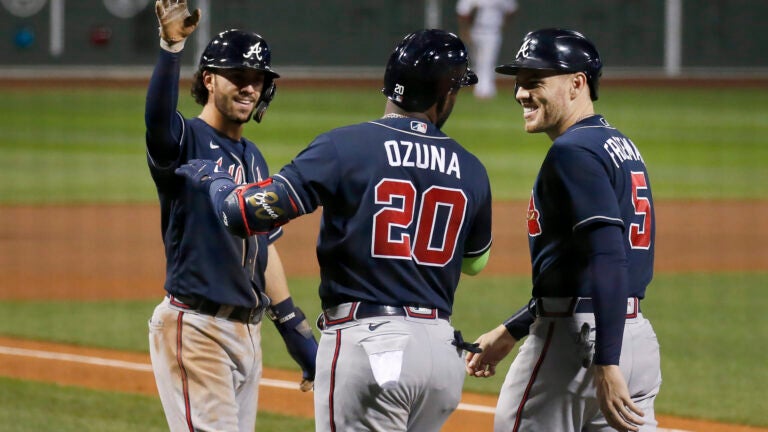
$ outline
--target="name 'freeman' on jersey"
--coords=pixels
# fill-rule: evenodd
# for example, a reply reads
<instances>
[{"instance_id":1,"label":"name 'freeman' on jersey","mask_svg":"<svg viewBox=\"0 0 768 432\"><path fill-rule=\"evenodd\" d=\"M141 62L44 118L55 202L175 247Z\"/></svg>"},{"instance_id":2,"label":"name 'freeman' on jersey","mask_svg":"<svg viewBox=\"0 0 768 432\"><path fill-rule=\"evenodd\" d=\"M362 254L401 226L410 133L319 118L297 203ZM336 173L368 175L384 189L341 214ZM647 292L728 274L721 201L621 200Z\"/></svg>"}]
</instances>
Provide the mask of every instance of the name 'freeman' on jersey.
<instances>
[{"instance_id":1,"label":"name 'freeman' on jersey","mask_svg":"<svg viewBox=\"0 0 768 432\"><path fill-rule=\"evenodd\" d=\"M413 167L421 169L427 169L448 175L452 175L459 179L461 178L458 156L455 152L451 152L446 160L446 149L435 145L415 143L408 141L387 140L384 144L387 155L389 165L393 167Z\"/></svg>"},{"instance_id":2,"label":"name 'freeman' on jersey","mask_svg":"<svg viewBox=\"0 0 768 432\"><path fill-rule=\"evenodd\" d=\"M620 164L627 160L639 161L644 164L644 161L639 151L632 141L625 137L612 137L605 141L603 146L617 168L620 168Z\"/></svg>"}]
</instances>

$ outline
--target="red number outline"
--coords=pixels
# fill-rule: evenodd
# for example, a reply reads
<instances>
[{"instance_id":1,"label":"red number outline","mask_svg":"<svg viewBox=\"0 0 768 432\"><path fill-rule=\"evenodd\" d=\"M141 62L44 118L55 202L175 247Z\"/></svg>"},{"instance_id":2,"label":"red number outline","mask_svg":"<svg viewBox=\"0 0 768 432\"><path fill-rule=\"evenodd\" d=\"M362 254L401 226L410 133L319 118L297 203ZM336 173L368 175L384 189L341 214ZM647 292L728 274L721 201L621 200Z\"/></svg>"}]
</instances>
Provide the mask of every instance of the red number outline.
<instances>
[{"instance_id":1,"label":"red number outline","mask_svg":"<svg viewBox=\"0 0 768 432\"><path fill-rule=\"evenodd\" d=\"M373 218L371 256L376 257L398 259L411 259L411 245L410 236L405 230L412 224L415 202L416 190L412 183L400 180L384 179L375 186L375 203L387 205L376 213ZM400 241L392 241L391 230L393 226L402 228L404 232L400 235ZM402 198L402 205L398 207L394 206L394 198Z\"/></svg>"},{"instance_id":2,"label":"red number outline","mask_svg":"<svg viewBox=\"0 0 768 432\"><path fill-rule=\"evenodd\" d=\"M373 216L372 240L371 251L373 257L397 259L412 259L421 265L436 266L445 266L454 256L459 234L464 223L468 199L462 190L433 186L422 193L418 213L415 213L415 202L416 190L411 182L393 179L383 179L375 186L375 203L387 205ZM416 222L415 237L412 246L410 235L404 232L400 236L400 240L392 240L392 227L408 228ZM436 220L440 206L449 208L449 214L442 233L435 232ZM393 206L395 197L402 198L401 206ZM434 243L441 244L440 248L431 247Z\"/></svg>"},{"instance_id":3,"label":"red number outline","mask_svg":"<svg viewBox=\"0 0 768 432\"><path fill-rule=\"evenodd\" d=\"M631 223L628 232L628 239L630 244L633 249L649 249L651 244L652 209L650 200L647 197L639 196L637 191L642 189L647 190L648 188L647 180L644 172L639 172L631 171L632 191L632 203L634 208L635 214L642 217L643 221L642 225L638 223Z\"/></svg>"}]
</instances>

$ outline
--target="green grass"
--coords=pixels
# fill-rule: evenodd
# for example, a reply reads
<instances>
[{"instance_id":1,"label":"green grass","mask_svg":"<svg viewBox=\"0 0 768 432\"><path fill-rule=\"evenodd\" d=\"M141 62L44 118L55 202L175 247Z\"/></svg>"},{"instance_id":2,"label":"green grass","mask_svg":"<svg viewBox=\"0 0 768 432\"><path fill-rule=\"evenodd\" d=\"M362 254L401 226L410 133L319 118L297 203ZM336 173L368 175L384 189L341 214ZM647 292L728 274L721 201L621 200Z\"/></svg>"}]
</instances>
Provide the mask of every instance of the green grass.
<instances>
[{"instance_id":1,"label":"green grass","mask_svg":"<svg viewBox=\"0 0 768 432\"><path fill-rule=\"evenodd\" d=\"M751 274L692 274L658 275L648 290L648 298L643 303L643 312L653 323L661 344L663 384L656 408L658 413L767 427L763 391L768 385L768 353L763 346L768 330L768 297L763 293L768 282L768 273ZM0 334L35 339L142 352L147 352L147 320L157 300L124 302L0 301ZM453 322L466 339L473 339L496 325L527 301L530 291L528 277L476 277L463 279L458 291ZM267 321L263 327L264 366L297 370L273 325ZM296 301L312 320L319 311L315 279L291 279L291 288ZM466 378L465 390L494 394L498 392L512 356L500 366L498 376L488 379Z\"/></svg>"},{"instance_id":2,"label":"green grass","mask_svg":"<svg viewBox=\"0 0 768 432\"><path fill-rule=\"evenodd\" d=\"M0 171L0 204L32 204L80 202L153 202L156 198L144 157L143 88L115 90L74 89L13 91L3 87L0 94L4 102L0 107L0 148L9 167ZM768 199L768 172L763 163L768 157L768 148L763 141L768 132L768 89L634 89L606 87L595 108L636 142L649 166L656 198L685 199ZM495 199L526 199L549 142L545 135L524 133L520 107L512 100L510 89L504 88L499 98L492 101L476 101L469 92L463 92L444 130L479 156L489 170ZM281 87L262 124L248 123L244 134L259 144L274 172L289 161L317 135L334 127L374 119L382 115L384 100L378 89L325 89L291 88L289 84ZM196 116L200 110L182 86L179 108L187 117Z\"/></svg>"},{"instance_id":3,"label":"green grass","mask_svg":"<svg viewBox=\"0 0 768 432\"><path fill-rule=\"evenodd\" d=\"M131 394L121 394L4 378L0 377L0 426L0 432L39 431L75 432L121 432L126 431L159 432L169 430L158 398ZM314 422L310 419L295 418L260 412L257 420L258 430L293 432L303 432L314 429Z\"/></svg>"}]
</instances>

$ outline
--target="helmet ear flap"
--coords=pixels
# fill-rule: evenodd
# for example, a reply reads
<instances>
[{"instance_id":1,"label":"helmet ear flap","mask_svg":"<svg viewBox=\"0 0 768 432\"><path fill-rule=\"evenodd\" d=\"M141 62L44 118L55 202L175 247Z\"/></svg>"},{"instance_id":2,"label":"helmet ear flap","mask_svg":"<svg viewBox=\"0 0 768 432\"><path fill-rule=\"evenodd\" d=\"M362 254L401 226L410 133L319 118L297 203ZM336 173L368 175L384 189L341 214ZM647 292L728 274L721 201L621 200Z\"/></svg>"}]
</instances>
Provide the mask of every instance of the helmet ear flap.
<instances>
[{"instance_id":1,"label":"helmet ear flap","mask_svg":"<svg viewBox=\"0 0 768 432\"><path fill-rule=\"evenodd\" d=\"M276 93L276 84L273 79L268 81L270 82L265 83L264 88L260 97L257 105L254 111L253 120L260 123L270 103L273 99Z\"/></svg>"}]
</instances>

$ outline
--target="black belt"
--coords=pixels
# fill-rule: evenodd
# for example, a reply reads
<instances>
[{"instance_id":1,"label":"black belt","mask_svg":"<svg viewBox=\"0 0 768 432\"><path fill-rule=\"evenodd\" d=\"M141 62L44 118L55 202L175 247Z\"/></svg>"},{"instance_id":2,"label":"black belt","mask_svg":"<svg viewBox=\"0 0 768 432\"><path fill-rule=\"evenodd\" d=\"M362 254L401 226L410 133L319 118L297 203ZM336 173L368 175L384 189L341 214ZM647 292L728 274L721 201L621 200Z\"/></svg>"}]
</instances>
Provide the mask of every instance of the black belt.
<instances>
[{"instance_id":1,"label":"black belt","mask_svg":"<svg viewBox=\"0 0 768 432\"><path fill-rule=\"evenodd\" d=\"M564 317L571 316L576 313L594 313L594 303L591 297L574 297L572 298L554 298L559 300L570 300L568 304L556 310L550 310L546 305L547 301L553 298L540 298L535 299L536 316L547 317ZM627 299L627 309L625 318L636 318L639 312L641 312L639 299L635 297L631 297Z\"/></svg>"},{"instance_id":2,"label":"black belt","mask_svg":"<svg viewBox=\"0 0 768 432\"><path fill-rule=\"evenodd\" d=\"M430 308L410 306L392 306L375 304L363 302L352 302L342 304L325 310L320 316L318 320L318 327L323 328L327 326L340 324L358 319L388 316L402 316L419 319L430 320L442 319L449 320L450 316L447 312L434 308Z\"/></svg>"},{"instance_id":3,"label":"black belt","mask_svg":"<svg viewBox=\"0 0 768 432\"><path fill-rule=\"evenodd\" d=\"M177 307L207 315L236 321L247 324L258 324L261 320L263 315L264 309L261 305L251 308L239 306L223 305L201 297L193 297L168 295L171 304Z\"/></svg>"}]
</instances>

